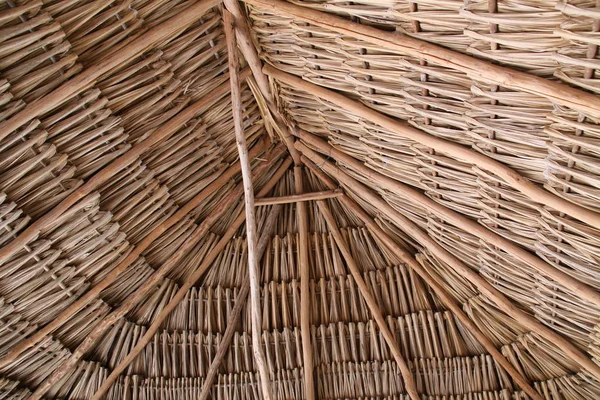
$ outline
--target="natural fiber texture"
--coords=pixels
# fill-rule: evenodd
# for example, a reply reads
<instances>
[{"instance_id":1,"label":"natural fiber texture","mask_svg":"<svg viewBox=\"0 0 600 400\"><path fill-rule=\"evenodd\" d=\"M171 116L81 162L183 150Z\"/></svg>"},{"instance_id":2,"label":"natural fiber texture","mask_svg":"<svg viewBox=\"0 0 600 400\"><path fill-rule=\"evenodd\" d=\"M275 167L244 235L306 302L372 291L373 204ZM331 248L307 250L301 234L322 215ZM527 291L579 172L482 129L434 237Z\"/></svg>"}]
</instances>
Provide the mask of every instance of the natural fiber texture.
<instances>
[{"instance_id":1,"label":"natural fiber texture","mask_svg":"<svg viewBox=\"0 0 600 400\"><path fill-rule=\"evenodd\" d=\"M592 301L600 287L600 232L583 220L538 202L486 168L433 149L296 86L267 78L260 62L340 94L430 135L469 149L515 171L542 190L594 213L600 213L600 130L593 103L583 108L480 78L440 57L436 63L412 54L288 17L272 8L208 0L0 0L0 399L91 399L106 381L106 399L198 400L207 375L248 276L248 253L242 185L232 106L222 8L232 11L241 64L239 74L241 128L246 139L254 193L281 208L263 257L258 260L258 333L273 399L297 399L313 398L323 399L408 400L407 375L422 400L526 400L534 390L544 400L600 399L600 374L582 361L600 363L600 305ZM596 2L466 0L362 1L297 0L302 10L335 14L349 22L419 39L490 63L568 85L589 95L600 94L595 75L600 17ZM249 300L243 311L208 397L221 400L263 398L252 338L252 308ZM511 245L573 279L567 287L528 262ZM499 247L465 227L472 222L510 243ZM255 207L257 236L262 236L272 204ZM327 222L315 200L324 201L334 220ZM566 339L573 349L558 345L551 337ZM324 139L341 154L332 151L312 137ZM83 193L63 209L65 198ZM577 291L578 284L586 285L587 296ZM517 313L539 324L524 323Z\"/></svg>"}]
</instances>

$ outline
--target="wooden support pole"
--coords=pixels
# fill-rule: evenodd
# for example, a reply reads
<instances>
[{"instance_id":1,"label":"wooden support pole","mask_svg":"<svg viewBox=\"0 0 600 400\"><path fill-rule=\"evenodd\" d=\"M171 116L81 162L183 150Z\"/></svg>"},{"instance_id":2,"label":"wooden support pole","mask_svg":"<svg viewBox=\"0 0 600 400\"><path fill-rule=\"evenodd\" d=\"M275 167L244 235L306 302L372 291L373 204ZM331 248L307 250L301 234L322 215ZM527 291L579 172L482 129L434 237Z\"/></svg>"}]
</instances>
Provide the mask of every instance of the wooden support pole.
<instances>
[{"instance_id":1,"label":"wooden support pole","mask_svg":"<svg viewBox=\"0 0 600 400\"><path fill-rule=\"evenodd\" d=\"M352 168L374 184L403 197L412 202L417 204L451 224L472 234L503 250L512 256L531 266L541 273L550 277L582 298L600 307L600 293L590 286L573 277L505 238L490 230L484 226L438 203L414 188L375 171L354 158L333 147L323 140L312 134L301 130L296 130L298 137L318 151Z\"/></svg>"},{"instance_id":2,"label":"wooden support pole","mask_svg":"<svg viewBox=\"0 0 600 400\"><path fill-rule=\"evenodd\" d=\"M219 368L230 346L244 307L248 303L246 302L250 287L250 281L245 279L235 300L235 304L228 319L225 332L218 346L215 356L212 360L202 386L198 400L207 400L209 396L212 385L218 373ZM275 231L277 219L283 205L275 204L269 214L262 230L262 234L257 246L257 255L259 260L261 259L273 234Z\"/></svg>"},{"instance_id":3,"label":"wooden support pole","mask_svg":"<svg viewBox=\"0 0 600 400\"><path fill-rule=\"evenodd\" d=\"M91 400L100 400L103 396L117 380L119 376L152 339L161 326L163 322L174 309L185 297L190 289L201 277L205 273L228 243L234 236L242 224L245 220L245 213L241 213L238 217L225 233L222 238L211 252L203 259L202 263L194 273L188 278L170 301L152 323L146 332L131 351L114 369L99 389L94 395ZM264 186L259 193L260 197L266 195L275 185L292 164L292 160L288 158L282 164L273 176Z\"/></svg>"},{"instance_id":4,"label":"wooden support pole","mask_svg":"<svg viewBox=\"0 0 600 400\"><path fill-rule=\"evenodd\" d=\"M162 125L147 138L134 146L128 151L97 172L85 183L45 214L30 225L9 243L0 248L0 265L4 262L51 224L74 204L89 194L111 178L117 173L132 163L152 146L157 143L168 138L197 114L213 105L229 91L229 84L225 82L198 101L187 107ZM250 69L246 69L240 73L240 79L246 79L250 73Z\"/></svg>"},{"instance_id":5,"label":"wooden support pole","mask_svg":"<svg viewBox=\"0 0 600 400\"><path fill-rule=\"evenodd\" d=\"M310 283L309 246L309 232L307 206L303 201L296 204L296 214L299 237L298 250L299 271L300 281L300 323L302 343L303 366L305 390L305 399L310 400L315 400L314 369L313 353L311 341L311 318ZM298 165L294 167L294 177L295 191L297 195L301 195L304 191L302 168Z\"/></svg>"},{"instance_id":6,"label":"wooden support pole","mask_svg":"<svg viewBox=\"0 0 600 400\"><path fill-rule=\"evenodd\" d=\"M543 400L539 393L532 387L528 381L502 354L491 341L466 314L444 287L442 278L433 270L427 270L415 260L413 256L407 252L400 246L354 201L347 196L342 196L339 200L345 206L356 214L365 224L368 229L392 252L412 269L429 285L444 304L489 353L499 365L503 367L525 393L535 400ZM304 164L322 181L331 188L336 186L316 164L302 156Z\"/></svg>"},{"instance_id":7,"label":"wooden support pole","mask_svg":"<svg viewBox=\"0 0 600 400\"><path fill-rule=\"evenodd\" d=\"M224 186L241 169L237 163L228 168L225 172L188 202L172 216L165 221L158 225L139 242L126 257L99 282L63 311L55 318L31 336L21 341L6 354L0 361L0 368L3 368L13 361L21 354L41 341L64 323L73 315L97 298L101 292L109 286L157 239L168 229L177 223L204 201L207 197ZM266 142L262 140L250 150L250 157L254 158L264 150Z\"/></svg>"},{"instance_id":8,"label":"wooden support pole","mask_svg":"<svg viewBox=\"0 0 600 400\"><path fill-rule=\"evenodd\" d=\"M29 400L39 400L51 387L76 366L78 362L93 346L109 328L134 307L150 292L183 257L189 253L192 249L206 234L211 226L226 214L239 198L243 190L239 184L217 207L210 215L205 218L173 255L165 262L130 296L117 308L97 323L92 331L75 350L68 359L63 362L56 370L37 387ZM267 171L271 163L276 161L285 150L280 146L272 151L267 161L257 166L254 171L258 175Z\"/></svg>"},{"instance_id":9,"label":"wooden support pole","mask_svg":"<svg viewBox=\"0 0 600 400\"><path fill-rule=\"evenodd\" d=\"M200 0L177 14L141 35L117 52L110 56L94 64L46 95L28 104L25 108L9 119L0 124L0 141L23 125L58 106L76 93L91 85L101 76L130 59L135 57L160 42L170 37L196 21L210 9L221 3L221 0Z\"/></svg>"},{"instance_id":10,"label":"wooden support pole","mask_svg":"<svg viewBox=\"0 0 600 400\"><path fill-rule=\"evenodd\" d=\"M409 139L464 162L477 166L498 176L514 188L540 204L546 205L573 217L600 230L600 214L562 198L546 190L527 179L511 168L485 155L463 145L434 136L419 130L405 123L385 115L367 106L360 102L333 91L306 81L298 77L279 70L267 64L263 69L266 73L274 78L291 86L330 102L357 116L364 118L389 130L405 138Z\"/></svg>"},{"instance_id":11,"label":"wooden support pole","mask_svg":"<svg viewBox=\"0 0 600 400\"><path fill-rule=\"evenodd\" d=\"M255 206L261 206L279 204L285 204L318 200L322 200L327 199L340 197L343 195L343 191L340 188L335 190L323 191L284 196L275 197L271 197L257 198L255 201Z\"/></svg>"},{"instance_id":12,"label":"wooden support pole","mask_svg":"<svg viewBox=\"0 0 600 400\"><path fill-rule=\"evenodd\" d=\"M406 233L412 237L432 254L448 265L458 274L475 286L481 293L494 302L496 306L517 322L527 329L539 335L550 343L555 345L582 368L597 379L600 379L600 367L568 340L516 306L503 294L477 272L470 268L440 245L410 220L393 208L380 197L300 142L296 142L296 146L301 153L326 172L348 187L366 201L373 205Z\"/></svg>"},{"instance_id":13,"label":"wooden support pole","mask_svg":"<svg viewBox=\"0 0 600 400\"><path fill-rule=\"evenodd\" d=\"M224 0L224 4L227 10L233 15L237 44L248 64L271 113L284 142L286 144L295 164L299 164L300 160L300 156L294 146L294 138L290 133L285 120L277 108L269 86L268 78L262 70L262 62L255 47L252 39L251 30L245 13L242 9L238 0Z\"/></svg>"},{"instance_id":14,"label":"wooden support pole","mask_svg":"<svg viewBox=\"0 0 600 400\"><path fill-rule=\"evenodd\" d=\"M363 278L360 270L353 258L341 234L338 229L334 218L326 203L321 200L317 202L320 211L327 223L328 228L334 239L351 273L358 286L359 290L376 322L394 358L400 369L407 392L412 400L419 400L420 397L417 391L412 373L402 354L397 341L387 324L380 308L375 298L366 284Z\"/></svg>"},{"instance_id":15,"label":"wooden support pole","mask_svg":"<svg viewBox=\"0 0 600 400\"><path fill-rule=\"evenodd\" d=\"M434 64L451 68L463 72L473 79L494 83L500 86L541 96L561 105L574 108L597 117L600 116L600 100L598 96L573 87L510 68L505 67L421 40L404 35L400 35L396 32L385 31L369 25L356 23L339 16L280 0L243 0L249 4L254 5L276 15L283 15L315 25L338 33L343 35L368 42L389 50L421 59Z\"/></svg>"},{"instance_id":16,"label":"wooden support pole","mask_svg":"<svg viewBox=\"0 0 600 400\"><path fill-rule=\"evenodd\" d=\"M245 203L247 240L248 244L248 266L250 285L252 338L254 356L260 376L261 387L264 400L271 400L270 375L260 342L262 322L262 317L260 301L259 271L256 250L256 244L257 238L255 216L254 194L251 169L242 118L242 104L240 90L240 85L238 77L238 59L233 17L227 10L223 10L223 21L228 52L228 61L230 77L232 106L236 142L241 166Z\"/></svg>"}]
</instances>

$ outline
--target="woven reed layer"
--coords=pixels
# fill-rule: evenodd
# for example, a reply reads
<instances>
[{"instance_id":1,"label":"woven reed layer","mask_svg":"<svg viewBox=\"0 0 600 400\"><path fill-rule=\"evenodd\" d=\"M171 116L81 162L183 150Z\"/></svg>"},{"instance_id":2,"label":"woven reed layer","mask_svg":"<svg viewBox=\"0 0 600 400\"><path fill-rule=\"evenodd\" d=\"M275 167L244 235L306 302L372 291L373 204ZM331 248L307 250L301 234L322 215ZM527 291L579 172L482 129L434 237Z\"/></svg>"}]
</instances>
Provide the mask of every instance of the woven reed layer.
<instances>
[{"instance_id":1,"label":"woven reed layer","mask_svg":"<svg viewBox=\"0 0 600 400\"><path fill-rule=\"evenodd\" d=\"M318 85L333 89L380 112L405 121L424 132L472 148L511 167L556 195L597 211L600 163L598 149L598 115L583 115L569 108L552 104L547 99L474 80L445 65L430 64L327 29L286 18L256 7L250 7L250 16L266 63ZM329 141L332 145L376 171L414 187L438 203L472 219L598 290L600 231L532 201L490 173L411 141L301 90L274 81L281 107L300 127ZM343 16L350 20L388 31L395 31L549 79L560 80L598 94L594 70L597 65L594 32L599 31L595 3L575 2L567 6L555 2L521 1L514 2L472 1L374 1L347 3L320 1L296 1L299 5ZM513 302L596 359L598 352L598 309L548 277L470 233L452 225L397 192L385 190L349 167L341 165L345 172L379 193L386 201L428 233L439 244L485 278ZM413 243L419 251L418 262L442 275L445 287L481 329L548 399L595 398L600 382L580 374L590 387L577 394L569 384L542 388L537 382L552 379L552 385L580 370L555 346L511 321L472 285L426 249ZM336 398L375 396L384 392L351 394L338 387ZM438 393L423 391L427 395L457 395L449 388ZM527 355L522 349L540 353ZM490 389L478 388L479 395Z\"/></svg>"}]
</instances>

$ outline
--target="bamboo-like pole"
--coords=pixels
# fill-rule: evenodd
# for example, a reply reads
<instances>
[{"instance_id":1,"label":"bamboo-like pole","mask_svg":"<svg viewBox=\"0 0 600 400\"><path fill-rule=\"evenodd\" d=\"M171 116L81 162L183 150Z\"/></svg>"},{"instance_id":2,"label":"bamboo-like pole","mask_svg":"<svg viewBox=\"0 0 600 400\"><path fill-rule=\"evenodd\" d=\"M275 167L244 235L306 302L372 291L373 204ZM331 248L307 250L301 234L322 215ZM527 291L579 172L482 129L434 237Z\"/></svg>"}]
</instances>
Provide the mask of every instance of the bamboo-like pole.
<instances>
[{"instance_id":1,"label":"bamboo-like pole","mask_svg":"<svg viewBox=\"0 0 600 400\"><path fill-rule=\"evenodd\" d=\"M263 96L266 100L268 107L287 147L296 165L300 163L300 156L294 146L294 137L291 135L284 118L278 110L269 86L268 78L262 70L263 63L260 58L252 40L251 30L245 13L242 9L238 0L224 0L224 4L226 8L233 16L236 35L238 45L251 70L254 77Z\"/></svg>"},{"instance_id":2,"label":"bamboo-like pole","mask_svg":"<svg viewBox=\"0 0 600 400\"><path fill-rule=\"evenodd\" d=\"M498 308L524 327L537 334L556 346L581 367L596 378L600 380L600 367L569 341L515 305L503 294L493 286L484 278L446 250L411 221L392 207L380 197L316 153L297 140L296 145L300 152L326 172L348 187L384 214L406 233L412 237L434 255L448 265L461 276L477 287L480 292L494 302Z\"/></svg>"},{"instance_id":3,"label":"bamboo-like pole","mask_svg":"<svg viewBox=\"0 0 600 400\"><path fill-rule=\"evenodd\" d=\"M342 190L336 189L337 190L321 191L309 193L304 193L293 195L275 197L271 197L257 198L255 201L255 206L261 206L279 204L285 204L318 200L322 200L326 199L335 198L342 196L343 194Z\"/></svg>"},{"instance_id":4,"label":"bamboo-like pole","mask_svg":"<svg viewBox=\"0 0 600 400\"><path fill-rule=\"evenodd\" d=\"M109 286L157 239L168 229L177 223L200 204L210 195L224 186L241 169L237 163L229 167L225 172L188 202L172 216L165 221L158 225L139 242L126 257L99 282L47 324L31 336L23 340L11 349L0 361L0 368L4 367L15 360L22 353L35 345L64 323L73 315L98 297L101 292ZM250 150L250 157L254 157L261 153L265 147L266 141L262 140Z\"/></svg>"},{"instance_id":5,"label":"bamboo-like pole","mask_svg":"<svg viewBox=\"0 0 600 400\"><path fill-rule=\"evenodd\" d=\"M260 377L263 399L268 400L272 399L269 370L260 343L262 316L260 304L259 268L256 251L256 243L257 239L255 215L254 193L251 170L242 117L242 104L240 92L240 84L238 78L238 58L233 16L227 10L223 10L223 22L228 52L228 63L230 76L232 108L236 141L241 167L244 192L246 219L246 227L248 247L248 267L250 284L252 339L254 356Z\"/></svg>"},{"instance_id":6,"label":"bamboo-like pole","mask_svg":"<svg viewBox=\"0 0 600 400\"><path fill-rule=\"evenodd\" d=\"M183 300L187 293L191 288L207 270L239 229L242 224L245 220L245 213L241 213L228 229L216 246L204 259L202 263L199 267L184 283L178 291L152 323L146 332L131 351L113 370L92 398L92 400L100 400L102 397L116 381L120 375L152 339L164 321L176 306ZM263 196L267 194L275 185L292 164L292 160L288 157L278 169L271 179L265 185L261 190L258 195Z\"/></svg>"},{"instance_id":7,"label":"bamboo-like pole","mask_svg":"<svg viewBox=\"0 0 600 400\"><path fill-rule=\"evenodd\" d=\"M342 17L287 2L280 0L242 0L276 15L285 15L350 37L368 42L389 50L422 59L428 62L462 71L473 79L494 83L501 86L542 96L558 104L576 109L596 116L600 115L600 98L596 95L556 82L527 73L508 68L421 40L394 32L384 31L375 27L350 21Z\"/></svg>"},{"instance_id":8,"label":"bamboo-like pole","mask_svg":"<svg viewBox=\"0 0 600 400\"><path fill-rule=\"evenodd\" d=\"M305 396L306 400L315 400L314 367L313 353L311 341L310 281L308 216L306 203L300 202L296 204L296 215L299 238L298 255L300 283L300 323L302 343L303 370L304 374ZM298 165L294 167L294 179L295 191L297 195L301 195L304 191L302 168Z\"/></svg>"},{"instance_id":9,"label":"bamboo-like pole","mask_svg":"<svg viewBox=\"0 0 600 400\"><path fill-rule=\"evenodd\" d=\"M225 82L198 101L187 107L160 127L147 138L134 146L128 151L94 174L89 180L63 200L51 210L46 213L30 225L9 243L0 248L0 264L6 260L38 235L40 231L52 224L58 217L64 213L74 204L90 193L133 162L152 146L157 143L168 138L193 117L203 110L208 108L229 92L229 84ZM250 69L246 69L240 73L240 79L246 79L250 73Z\"/></svg>"},{"instance_id":10,"label":"bamboo-like pole","mask_svg":"<svg viewBox=\"0 0 600 400\"><path fill-rule=\"evenodd\" d=\"M419 205L450 223L475 235L531 266L541 273L547 275L579 296L600 307L600 293L590 286L569 275L507 239L499 235L476 222L440 204L413 188L375 171L354 158L335 148L323 140L312 134L301 130L295 130L298 137L318 151L350 167L375 184L393 193L398 194Z\"/></svg>"},{"instance_id":11,"label":"bamboo-like pole","mask_svg":"<svg viewBox=\"0 0 600 400\"><path fill-rule=\"evenodd\" d=\"M211 226L226 214L239 198L243 190L242 185L238 185L217 207L192 233L169 259L164 263L129 297L117 308L97 323L92 331L67 359L47 378L37 388L29 400L39 400L49 389L72 369L82 357L86 354L108 329L141 301L166 275L206 234ZM272 151L267 161L257 166L255 172L258 176L268 170L270 164L278 159L285 150L280 146Z\"/></svg>"},{"instance_id":12,"label":"bamboo-like pole","mask_svg":"<svg viewBox=\"0 0 600 400\"><path fill-rule=\"evenodd\" d=\"M412 127L406 123L387 116L355 100L333 91L306 81L298 77L279 70L266 64L263 69L267 74L280 81L320 98L331 102L355 115L359 116L379 125L401 136L419 143L445 154L493 173L518 190L536 202L546 205L573 217L600 230L600 214L579 205L573 203L549 192L521 175L511 168L483 154L462 145L431 135Z\"/></svg>"},{"instance_id":13,"label":"bamboo-like pole","mask_svg":"<svg viewBox=\"0 0 600 400\"><path fill-rule=\"evenodd\" d=\"M419 400L420 398L415 385L414 378L410 369L401 352L399 345L387 324L380 308L376 300L363 278L360 270L353 258L338 228L334 218L324 200L317 201L319 209L327 224L328 228L334 239L358 287L360 292L373 316L394 358L400 369L404 382L407 391L412 400Z\"/></svg>"},{"instance_id":14,"label":"bamboo-like pole","mask_svg":"<svg viewBox=\"0 0 600 400\"><path fill-rule=\"evenodd\" d=\"M200 0L189 7L141 35L117 52L101 61L97 62L46 95L28 104L25 108L9 119L0 124L0 141L17 129L37 117L61 104L73 95L94 83L99 77L130 59L137 56L154 45L168 38L196 21L211 8L220 4L222 0Z\"/></svg>"},{"instance_id":15,"label":"bamboo-like pole","mask_svg":"<svg viewBox=\"0 0 600 400\"><path fill-rule=\"evenodd\" d=\"M392 239L357 203L347 196L342 196L339 200L345 206L356 214L365 224L368 229L392 252L411 268L429 285L444 304L489 353L499 365L503 367L525 393L535 400L543 400L540 394L531 386L526 377L521 374L502 354L493 343L466 314L444 287L442 278L434 271L425 269L407 252ZM302 162L323 182L331 188L336 186L318 166L302 155Z\"/></svg>"},{"instance_id":16,"label":"bamboo-like pole","mask_svg":"<svg viewBox=\"0 0 600 400\"><path fill-rule=\"evenodd\" d=\"M216 353L209 367L199 395L198 400L207 400L209 396L212 385L218 373L219 368L228 351L242 313L243 307L248 303L246 302L250 287L250 281L245 279L235 300L235 304L228 319L225 332L219 343ZM271 210L264 225L260 239L257 246L257 256L260 261L274 232L276 227L276 222L283 205L275 204ZM289 164L285 169L289 168Z\"/></svg>"}]
</instances>

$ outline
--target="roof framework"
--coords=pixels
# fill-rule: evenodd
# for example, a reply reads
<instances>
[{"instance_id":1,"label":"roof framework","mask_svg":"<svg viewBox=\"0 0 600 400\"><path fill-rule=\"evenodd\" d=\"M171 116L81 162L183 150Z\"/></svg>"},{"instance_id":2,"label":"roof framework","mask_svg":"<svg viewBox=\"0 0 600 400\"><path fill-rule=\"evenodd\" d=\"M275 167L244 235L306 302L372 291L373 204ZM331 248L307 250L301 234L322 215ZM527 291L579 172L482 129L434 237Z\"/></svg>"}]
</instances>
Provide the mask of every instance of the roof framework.
<instances>
[{"instance_id":1,"label":"roof framework","mask_svg":"<svg viewBox=\"0 0 600 400\"><path fill-rule=\"evenodd\" d=\"M0 0L0 399L280 399L567 400L600 398L600 194L600 100L595 75L600 18L595 1L415 1L251 0Z\"/></svg>"}]
</instances>

